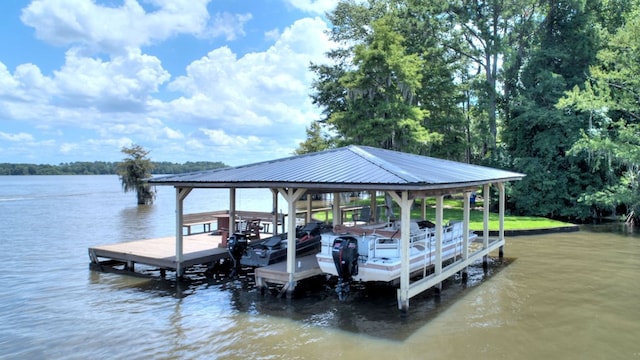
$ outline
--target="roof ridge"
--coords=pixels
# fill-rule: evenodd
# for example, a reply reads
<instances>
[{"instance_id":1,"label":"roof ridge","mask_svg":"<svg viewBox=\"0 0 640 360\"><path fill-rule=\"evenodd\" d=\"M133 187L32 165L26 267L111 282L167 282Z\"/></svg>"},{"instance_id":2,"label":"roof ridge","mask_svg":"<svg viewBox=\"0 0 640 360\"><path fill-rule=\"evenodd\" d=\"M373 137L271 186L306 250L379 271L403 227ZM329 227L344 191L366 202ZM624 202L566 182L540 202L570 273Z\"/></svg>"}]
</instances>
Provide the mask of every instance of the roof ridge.
<instances>
[{"instance_id":1,"label":"roof ridge","mask_svg":"<svg viewBox=\"0 0 640 360\"><path fill-rule=\"evenodd\" d=\"M394 164L379 158L368 151L364 148L372 149L376 149L378 151L382 151L398 153L402 154L402 153L391 150L371 147L367 146L353 145L349 145L348 148L357 155L384 170L400 178L405 181L410 182L418 182L421 180L414 175L413 175L402 168Z\"/></svg>"}]
</instances>

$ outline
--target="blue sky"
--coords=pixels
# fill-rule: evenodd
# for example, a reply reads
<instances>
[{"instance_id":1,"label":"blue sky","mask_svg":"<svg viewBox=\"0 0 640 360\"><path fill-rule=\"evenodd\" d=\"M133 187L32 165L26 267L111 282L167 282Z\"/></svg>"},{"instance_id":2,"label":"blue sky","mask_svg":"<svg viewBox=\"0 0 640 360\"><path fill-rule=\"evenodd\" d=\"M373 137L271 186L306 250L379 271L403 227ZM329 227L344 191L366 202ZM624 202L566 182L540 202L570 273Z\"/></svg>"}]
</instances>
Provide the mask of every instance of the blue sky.
<instances>
[{"instance_id":1,"label":"blue sky","mask_svg":"<svg viewBox=\"0 0 640 360\"><path fill-rule=\"evenodd\" d=\"M0 162L50 164L78 161L120 161L123 157L121 147L137 143L150 151L151 160L176 162L197 161L220 161L233 166L289 156L306 137L305 128L319 117L319 109L312 105L309 96L313 74L307 69L310 62L326 62L324 55L332 46L325 33L328 27L324 14L334 8L337 0L45 0L22 1L0 1L0 30L3 35L0 44Z\"/></svg>"}]
</instances>

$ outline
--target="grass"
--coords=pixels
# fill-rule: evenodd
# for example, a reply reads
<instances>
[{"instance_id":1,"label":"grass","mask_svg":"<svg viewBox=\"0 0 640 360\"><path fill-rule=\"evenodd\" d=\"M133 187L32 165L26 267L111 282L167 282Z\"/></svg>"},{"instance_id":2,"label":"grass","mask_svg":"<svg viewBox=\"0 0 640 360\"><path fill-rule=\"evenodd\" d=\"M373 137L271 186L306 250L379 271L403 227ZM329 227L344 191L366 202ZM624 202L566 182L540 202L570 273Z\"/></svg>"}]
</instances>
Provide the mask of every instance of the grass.
<instances>
[{"instance_id":1,"label":"grass","mask_svg":"<svg viewBox=\"0 0 640 360\"><path fill-rule=\"evenodd\" d=\"M542 217L505 215L504 224L505 230L525 230L540 229L560 227L574 225L572 224L563 222ZM452 220L463 220L462 200L454 199L445 199L444 203L443 216L445 222ZM484 218L482 209L473 209L470 213L470 230L482 230L483 226ZM427 199L426 219L435 220L435 200L431 199ZM489 230L499 230L499 217L498 213L489 212ZM419 202L412 210L411 215L411 219L421 219ZM320 212L313 215L319 220L326 221L332 221L332 213L328 214L329 219L325 219L325 212ZM482 206L481 200L475 205ZM367 206L368 202L362 205Z\"/></svg>"}]
</instances>

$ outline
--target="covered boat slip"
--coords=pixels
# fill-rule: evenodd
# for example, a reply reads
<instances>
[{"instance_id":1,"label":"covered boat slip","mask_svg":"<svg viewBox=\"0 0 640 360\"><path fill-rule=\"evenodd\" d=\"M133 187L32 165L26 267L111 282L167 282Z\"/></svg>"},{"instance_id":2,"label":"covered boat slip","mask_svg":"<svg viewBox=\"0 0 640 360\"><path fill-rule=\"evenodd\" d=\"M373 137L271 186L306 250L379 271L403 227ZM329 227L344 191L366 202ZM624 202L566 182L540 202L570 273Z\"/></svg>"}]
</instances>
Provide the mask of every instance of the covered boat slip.
<instances>
[{"instance_id":1,"label":"covered boat slip","mask_svg":"<svg viewBox=\"0 0 640 360\"><path fill-rule=\"evenodd\" d=\"M230 192L229 214L232 219L235 215L235 190L241 188L270 188L273 196L273 220L277 224L278 194L287 202L287 219L294 219L298 210L295 205L304 195L333 194L332 214L334 226L340 224L342 217L339 194L347 192L360 192L381 193L388 195L399 208L401 227L401 273L398 294L398 305L401 310L408 309L410 297L440 284L443 280L457 272L462 271L473 262L481 258L487 259L490 252L498 249L501 256L504 243L505 182L519 180L526 175L508 171L370 147L351 146L242 166L169 176L149 180L150 184L175 186L176 192L176 232L175 257L177 274L181 275L186 265L184 250L183 225L183 202L193 188L227 188ZM460 259L444 268L442 264L442 237L436 238L436 259L433 274L425 278L411 282L409 263L410 212L415 200L430 197L436 198L436 233L442 233L444 196L451 194L464 194L464 232L463 251ZM499 207L500 229L497 239L489 239L489 195L484 198L484 220L481 250L469 254L470 195L481 187L487 195L491 185L496 186L499 192ZM294 290L297 279L297 262L295 250L296 222L287 220L287 260L285 266L287 277L287 291ZM311 209L311 196L307 196L308 209ZM311 211L307 211L307 221L311 221ZM423 204L423 216L426 211Z\"/></svg>"}]
</instances>

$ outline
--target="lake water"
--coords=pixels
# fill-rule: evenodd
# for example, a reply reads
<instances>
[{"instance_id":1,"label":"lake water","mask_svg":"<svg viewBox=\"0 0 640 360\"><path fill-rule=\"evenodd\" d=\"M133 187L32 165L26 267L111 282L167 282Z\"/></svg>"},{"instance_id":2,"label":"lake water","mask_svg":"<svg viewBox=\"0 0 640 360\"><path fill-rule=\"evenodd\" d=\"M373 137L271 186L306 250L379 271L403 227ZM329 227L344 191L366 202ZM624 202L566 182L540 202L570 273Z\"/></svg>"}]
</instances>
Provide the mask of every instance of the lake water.
<instances>
[{"instance_id":1,"label":"lake water","mask_svg":"<svg viewBox=\"0 0 640 360\"><path fill-rule=\"evenodd\" d=\"M155 280L89 271L87 250L90 246L170 235L175 232L175 193L172 187L159 187L157 200L153 206L135 206L135 193L123 194L117 176L62 176L0 177L0 255L0 359L83 359L92 358L167 359L590 359L640 359L640 235L622 225L587 227L576 233L507 238L504 263L494 259L486 276L479 264L472 269L467 287L455 279L447 282L439 299L427 292L412 300L406 317L397 310L395 291L382 288L356 290L351 299L341 303L329 289L314 290L291 300L259 295L247 279L228 282L196 276L185 282ZM226 209L228 191L196 190L185 201L185 212ZM271 192L253 190L238 192L238 209L270 211Z\"/></svg>"}]
</instances>

